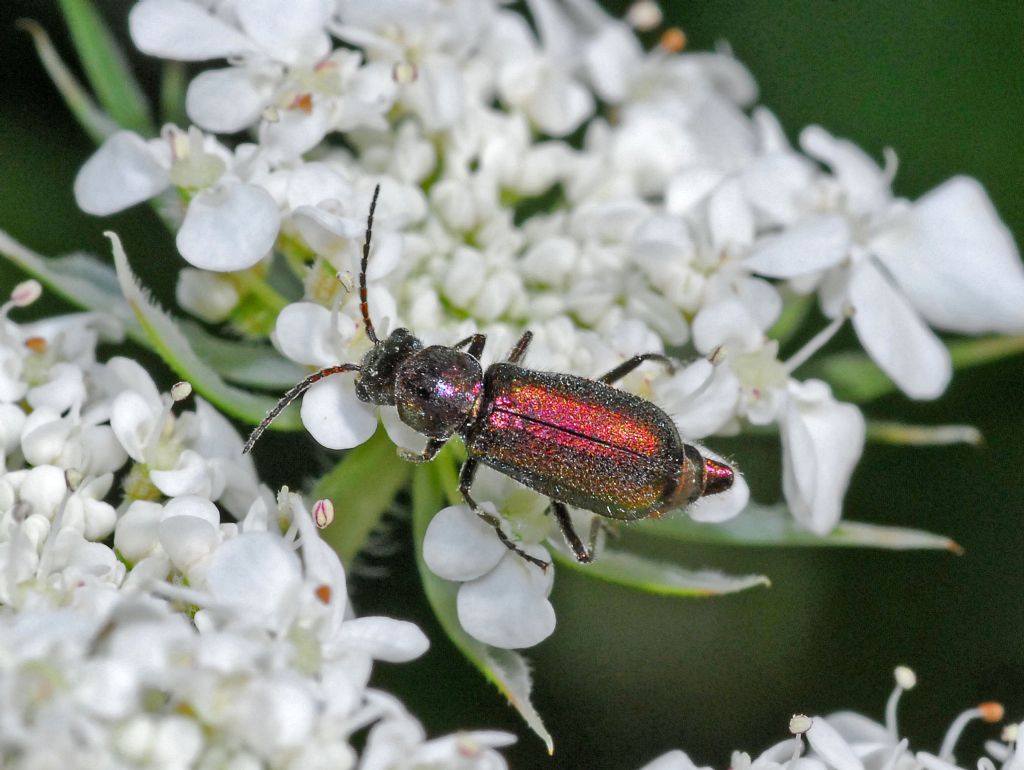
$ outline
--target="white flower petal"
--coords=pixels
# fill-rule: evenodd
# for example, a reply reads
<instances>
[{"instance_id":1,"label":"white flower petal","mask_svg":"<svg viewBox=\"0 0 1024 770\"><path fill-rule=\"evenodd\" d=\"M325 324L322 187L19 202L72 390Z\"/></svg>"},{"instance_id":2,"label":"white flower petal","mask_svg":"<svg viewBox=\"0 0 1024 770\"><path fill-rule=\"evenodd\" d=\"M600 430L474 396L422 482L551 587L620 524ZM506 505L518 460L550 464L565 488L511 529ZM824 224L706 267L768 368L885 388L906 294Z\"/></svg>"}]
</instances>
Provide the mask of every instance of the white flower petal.
<instances>
[{"instance_id":1,"label":"white flower petal","mask_svg":"<svg viewBox=\"0 0 1024 770\"><path fill-rule=\"evenodd\" d=\"M445 579L455 581L466 581L478 578L494 568L507 552L507 548L502 544L493 528L476 515L465 505L448 506L435 514L428 525L423 542L423 559L432 572Z\"/></svg>"},{"instance_id":2,"label":"white flower petal","mask_svg":"<svg viewBox=\"0 0 1024 770\"><path fill-rule=\"evenodd\" d=\"M322 445L331 449L344 449L356 446L366 441L374 433L377 423L377 412L374 407L359 400L355 393L353 375L339 374L313 385L304 396L301 407L301 419L308 432Z\"/></svg>"},{"instance_id":3,"label":"white flower petal","mask_svg":"<svg viewBox=\"0 0 1024 770\"><path fill-rule=\"evenodd\" d=\"M871 357L905 394L916 399L929 399L938 397L945 389L953 375L949 352L938 337L928 328L903 295L870 263L863 263L854 270L850 280L849 299L854 311L852 322L859 339Z\"/></svg>"},{"instance_id":4,"label":"white flower petal","mask_svg":"<svg viewBox=\"0 0 1024 770\"><path fill-rule=\"evenodd\" d=\"M736 467L732 465L734 476L732 487L726 491L700 498L688 507L686 512L693 520L706 523L715 523L725 521L741 513L748 506L750 499L750 492L749 487L742 474ZM705 447L700 447L700 451L705 457L709 456L724 462L721 458L710 452Z\"/></svg>"},{"instance_id":5,"label":"white flower petal","mask_svg":"<svg viewBox=\"0 0 1024 770\"><path fill-rule=\"evenodd\" d=\"M323 29L331 13L333 4L327 0L238 0L235 7L241 25L250 38L275 59L289 63L320 58L325 54L328 46Z\"/></svg>"},{"instance_id":6,"label":"white flower petal","mask_svg":"<svg viewBox=\"0 0 1024 770\"><path fill-rule=\"evenodd\" d=\"M158 534L161 546L177 569L185 571L213 552L219 541L217 527L201 517L189 515L175 515L169 517L165 514L158 526Z\"/></svg>"},{"instance_id":7,"label":"white flower petal","mask_svg":"<svg viewBox=\"0 0 1024 770\"><path fill-rule=\"evenodd\" d=\"M340 334L331 330L331 312L320 305L310 302L296 302L285 306L278 315L275 327L275 342L284 355L298 363L311 366L324 367L338 363L335 344L353 336L356 330L355 323L342 313L337 316L339 323L347 325L347 334Z\"/></svg>"},{"instance_id":8,"label":"white flower petal","mask_svg":"<svg viewBox=\"0 0 1024 770\"><path fill-rule=\"evenodd\" d=\"M423 632L413 623L384 617L371 617L347 619L342 626L340 634L342 641L363 650L378 660L390 662L405 662L419 657L429 649L429 641Z\"/></svg>"},{"instance_id":9,"label":"white flower petal","mask_svg":"<svg viewBox=\"0 0 1024 770\"><path fill-rule=\"evenodd\" d=\"M744 196L739 181L730 179L719 186L711 195L708 206L708 225L712 240L712 246L716 253L730 253L743 249L752 243L754 235L754 224L752 212Z\"/></svg>"},{"instance_id":10,"label":"white flower petal","mask_svg":"<svg viewBox=\"0 0 1024 770\"><path fill-rule=\"evenodd\" d=\"M743 266L755 273L775 278L790 278L815 273L832 267L839 263L849 252L851 236L846 218L837 215L809 219L787 229L780 234L763 239L752 250L750 256L743 260Z\"/></svg>"},{"instance_id":11,"label":"white flower petal","mask_svg":"<svg viewBox=\"0 0 1024 770\"><path fill-rule=\"evenodd\" d=\"M206 577L207 588L216 599L243 607L249 611L254 619L259 619L270 628L274 628L280 620L279 615L295 608L298 593L302 584L301 564L295 552L287 547L281 537L266 533L255 532L242 534L221 544L213 554Z\"/></svg>"},{"instance_id":12,"label":"white flower petal","mask_svg":"<svg viewBox=\"0 0 1024 770\"><path fill-rule=\"evenodd\" d=\"M800 145L808 155L829 166L842 186L845 194L847 208L854 214L863 215L872 213L884 207L891 197L890 181L883 169L862 150L850 141L836 138L819 126L809 126L802 131L799 138Z\"/></svg>"},{"instance_id":13,"label":"white flower petal","mask_svg":"<svg viewBox=\"0 0 1024 770\"><path fill-rule=\"evenodd\" d=\"M144 140L133 132L119 131L109 137L86 162L75 178L74 193L78 206L87 213L99 216L109 215L154 197L169 185L168 172L155 158Z\"/></svg>"},{"instance_id":14,"label":"white flower petal","mask_svg":"<svg viewBox=\"0 0 1024 770\"><path fill-rule=\"evenodd\" d=\"M137 500L132 502L116 524L114 538L115 549L131 564L149 555L158 543L158 529L164 508L160 504L148 501Z\"/></svg>"},{"instance_id":15,"label":"white flower petal","mask_svg":"<svg viewBox=\"0 0 1024 770\"><path fill-rule=\"evenodd\" d=\"M129 15L129 27L132 40L141 51L157 57L185 61L197 61L234 56L255 50L253 44L237 30L204 10L200 4L183 0L143 0L133 7Z\"/></svg>"},{"instance_id":16,"label":"white flower petal","mask_svg":"<svg viewBox=\"0 0 1024 770\"><path fill-rule=\"evenodd\" d=\"M810 728L805 735L811 747L825 762L832 770L864 770L863 764L839 733L822 717L814 717Z\"/></svg>"},{"instance_id":17,"label":"white flower petal","mask_svg":"<svg viewBox=\"0 0 1024 770\"><path fill-rule=\"evenodd\" d=\"M985 191L975 179L957 176L925 195L904 214L883 225L868 246L881 260L914 306L933 326L963 333L976 334L991 332L1014 334L1024 332L1024 268L1012 236L1000 219Z\"/></svg>"},{"instance_id":18,"label":"white flower petal","mask_svg":"<svg viewBox=\"0 0 1024 770\"><path fill-rule=\"evenodd\" d=\"M203 269L222 272L242 270L253 266L270 251L278 234L280 215L274 199L261 187L238 183L225 185L198 193L191 201L176 239L179 252L190 264Z\"/></svg>"},{"instance_id":19,"label":"white flower petal","mask_svg":"<svg viewBox=\"0 0 1024 770\"><path fill-rule=\"evenodd\" d=\"M190 119L205 130L218 133L234 133L254 124L259 120L271 94L268 88L257 80L248 69L236 67L201 72L189 84L186 96L186 110Z\"/></svg>"},{"instance_id":20,"label":"white flower petal","mask_svg":"<svg viewBox=\"0 0 1024 770\"><path fill-rule=\"evenodd\" d=\"M279 110L276 121L263 121L260 126L260 144L270 160L277 163L293 160L317 146L331 128L330 121L331 117L328 100L320 95L314 95L311 111L293 108Z\"/></svg>"},{"instance_id":21,"label":"white flower petal","mask_svg":"<svg viewBox=\"0 0 1024 770\"><path fill-rule=\"evenodd\" d=\"M150 478L155 486L167 497L177 497L185 495L196 495L211 500L217 499L223 490L223 478L217 478L208 460L197 452L187 448L180 455L174 469L168 470L150 469Z\"/></svg>"},{"instance_id":22,"label":"white flower petal","mask_svg":"<svg viewBox=\"0 0 1024 770\"><path fill-rule=\"evenodd\" d=\"M865 437L865 421L859 410L852 405L835 401L827 385L816 379L802 383L792 382L789 387L790 397L780 421L783 456L783 486L785 497L794 516L800 524L816 534L825 535L835 527L841 517L842 503L853 470L862 453Z\"/></svg>"},{"instance_id":23,"label":"white flower petal","mask_svg":"<svg viewBox=\"0 0 1024 770\"><path fill-rule=\"evenodd\" d=\"M159 414L152 411L152 405L140 394L132 390L125 390L115 398L111 410L110 425L120 444L131 458L138 462L145 462L145 452L154 421Z\"/></svg>"},{"instance_id":24,"label":"white flower petal","mask_svg":"<svg viewBox=\"0 0 1024 770\"><path fill-rule=\"evenodd\" d=\"M546 597L551 578L546 575L535 565L527 562L515 553L507 552L495 568L479 579L465 583L460 587L457 598L457 610L461 625L473 637L486 644L508 649L530 647L544 640L554 631L556 620L553 607ZM541 546L523 548L530 554L549 561L551 556ZM550 566L546 572L554 572Z\"/></svg>"}]
</instances>

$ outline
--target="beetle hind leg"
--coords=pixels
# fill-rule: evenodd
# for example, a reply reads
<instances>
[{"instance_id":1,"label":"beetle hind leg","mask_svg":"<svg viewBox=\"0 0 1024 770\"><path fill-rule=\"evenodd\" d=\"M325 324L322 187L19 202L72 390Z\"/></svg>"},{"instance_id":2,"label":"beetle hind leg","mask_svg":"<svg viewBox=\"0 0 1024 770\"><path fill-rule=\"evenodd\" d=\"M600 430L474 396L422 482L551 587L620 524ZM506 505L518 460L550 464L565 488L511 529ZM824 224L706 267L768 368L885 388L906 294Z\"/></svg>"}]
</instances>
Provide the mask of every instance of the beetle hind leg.
<instances>
[{"instance_id":1,"label":"beetle hind leg","mask_svg":"<svg viewBox=\"0 0 1024 770\"><path fill-rule=\"evenodd\" d=\"M498 538L508 549L514 552L522 558L546 571L551 564L527 553L508 538L501 526L501 519L480 507L472 496L470 491L478 463L475 458L467 458L463 464L459 476L459 490L465 502L472 512L494 528Z\"/></svg>"},{"instance_id":2,"label":"beetle hind leg","mask_svg":"<svg viewBox=\"0 0 1024 770\"><path fill-rule=\"evenodd\" d=\"M551 507L564 537L576 558L581 563L590 563L593 559L598 531L600 526L599 520L595 516L591 526L589 540L589 547L584 545L576 531L567 507L564 503L552 499Z\"/></svg>"}]
</instances>

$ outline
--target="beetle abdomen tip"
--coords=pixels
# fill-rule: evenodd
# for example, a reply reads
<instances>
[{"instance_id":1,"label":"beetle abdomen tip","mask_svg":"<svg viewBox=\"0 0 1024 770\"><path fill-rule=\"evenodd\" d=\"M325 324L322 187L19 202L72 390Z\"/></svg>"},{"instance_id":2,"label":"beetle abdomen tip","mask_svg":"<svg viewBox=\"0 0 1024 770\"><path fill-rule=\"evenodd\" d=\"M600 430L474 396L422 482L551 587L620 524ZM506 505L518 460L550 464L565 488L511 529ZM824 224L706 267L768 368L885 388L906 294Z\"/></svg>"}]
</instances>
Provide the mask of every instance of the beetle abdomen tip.
<instances>
[{"instance_id":1,"label":"beetle abdomen tip","mask_svg":"<svg viewBox=\"0 0 1024 770\"><path fill-rule=\"evenodd\" d=\"M732 468L711 458L705 458L704 465L704 474L702 496L716 494L726 491L732 487L735 475Z\"/></svg>"}]
</instances>

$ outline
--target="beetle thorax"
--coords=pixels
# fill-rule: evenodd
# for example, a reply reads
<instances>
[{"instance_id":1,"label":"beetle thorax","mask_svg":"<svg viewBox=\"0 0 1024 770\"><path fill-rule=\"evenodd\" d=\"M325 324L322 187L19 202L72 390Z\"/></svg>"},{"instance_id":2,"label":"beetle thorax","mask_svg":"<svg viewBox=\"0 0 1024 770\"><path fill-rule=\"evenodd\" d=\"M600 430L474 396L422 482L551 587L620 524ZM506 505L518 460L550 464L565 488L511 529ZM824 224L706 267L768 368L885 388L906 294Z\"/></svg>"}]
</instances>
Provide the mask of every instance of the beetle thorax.
<instances>
[{"instance_id":1,"label":"beetle thorax","mask_svg":"<svg viewBox=\"0 0 1024 770\"><path fill-rule=\"evenodd\" d=\"M402 421L419 432L431 438L446 439L464 426L474 413L483 388L483 373L479 360L468 354L445 346L430 346L407 358L398 369L394 387L395 401Z\"/></svg>"},{"instance_id":2,"label":"beetle thorax","mask_svg":"<svg viewBox=\"0 0 1024 770\"><path fill-rule=\"evenodd\" d=\"M398 371L404 362L424 348L422 342L407 329L399 328L389 335L387 339L376 345L366 353L361 362L355 385L356 394L362 401L379 405L392 405L396 404L395 383Z\"/></svg>"}]
</instances>

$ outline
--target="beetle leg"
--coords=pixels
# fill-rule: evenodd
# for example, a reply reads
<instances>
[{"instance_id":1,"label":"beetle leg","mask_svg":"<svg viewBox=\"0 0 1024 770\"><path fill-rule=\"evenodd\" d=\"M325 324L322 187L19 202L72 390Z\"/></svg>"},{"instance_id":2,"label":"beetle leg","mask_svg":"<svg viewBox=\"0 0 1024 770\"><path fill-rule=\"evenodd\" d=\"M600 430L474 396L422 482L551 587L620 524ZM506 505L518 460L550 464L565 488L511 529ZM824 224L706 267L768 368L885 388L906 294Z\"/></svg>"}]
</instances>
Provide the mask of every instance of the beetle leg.
<instances>
[{"instance_id":1,"label":"beetle leg","mask_svg":"<svg viewBox=\"0 0 1024 770\"><path fill-rule=\"evenodd\" d=\"M467 352L472 356L479 359L483 351L486 340L486 335L480 333L476 333L456 343L452 347L457 350L467 345L469 346Z\"/></svg>"},{"instance_id":2,"label":"beetle leg","mask_svg":"<svg viewBox=\"0 0 1024 770\"><path fill-rule=\"evenodd\" d=\"M673 373L675 369L675 362L670 358L664 355L656 353L648 353L635 356L622 363L597 379L601 382L607 384L612 384L631 372L647 360L654 360L664 364L668 369L669 373Z\"/></svg>"},{"instance_id":3,"label":"beetle leg","mask_svg":"<svg viewBox=\"0 0 1024 770\"><path fill-rule=\"evenodd\" d=\"M564 503L552 500L551 505L557 521L565 539L572 550L577 560L582 563L592 562L597 533L597 529L592 523L590 537L590 549L585 546L576 532L567 508ZM596 516L594 522L600 526Z\"/></svg>"},{"instance_id":4,"label":"beetle leg","mask_svg":"<svg viewBox=\"0 0 1024 770\"><path fill-rule=\"evenodd\" d=\"M508 363L519 364L524 356L532 339L533 333L527 330L522 335L513 348L506 360Z\"/></svg>"},{"instance_id":5,"label":"beetle leg","mask_svg":"<svg viewBox=\"0 0 1024 770\"><path fill-rule=\"evenodd\" d=\"M415 463L423 463L432 460L447 442L443 439L429 439L425 448L421 453L413 452L403 448L399 448L398 453L401 458L407 461Z\"/></svg>"},{"instance_id":6,"label":"beetle leg","mask_svg":"<svg viewBox=\"0 0 1024 770\"><path fill-rule=\"evenodd\" d=\"M459 476L459 490L465 502L472 512L493 527L500 541L510 550L516 553L522 558L546 571L550 563L537 558L525 552L509 539L502 528L500 518L481 508L471 495L470 490L478 463L475 458L467 458L463 464Z\"/></svg>"}]
</instances>

